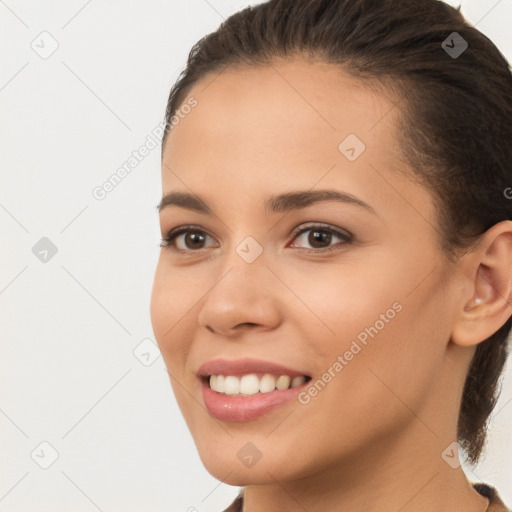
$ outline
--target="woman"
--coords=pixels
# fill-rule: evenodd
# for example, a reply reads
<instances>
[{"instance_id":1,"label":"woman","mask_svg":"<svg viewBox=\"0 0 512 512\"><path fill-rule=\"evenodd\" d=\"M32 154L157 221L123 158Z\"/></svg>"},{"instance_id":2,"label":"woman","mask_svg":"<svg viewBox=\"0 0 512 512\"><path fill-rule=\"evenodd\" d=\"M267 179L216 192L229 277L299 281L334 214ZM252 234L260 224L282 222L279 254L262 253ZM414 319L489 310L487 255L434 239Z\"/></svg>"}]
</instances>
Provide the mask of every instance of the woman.
<instances>
[{"instance_id":1,"label":"woman","mask_svg":"<svg viewBox=\"0 0 512 512\"><path fill-rule=\"evenodd\" d=\"M507 357L507 337L511 327L512 263L512 77L508 63L492 42L465 21L459 11L437 0L273 0L238 12L193 47L186 68L170 92L162 150L162 200L158 206L163 241L151 298L151 321L178 402L206 469L219 480L244 489L227 510L272 511L503 511L507 509L493 485L468 480L460 465L463 459L475 464L483 453L487 421L497 398L499 379Z\"/></svg>"}]
</instances>

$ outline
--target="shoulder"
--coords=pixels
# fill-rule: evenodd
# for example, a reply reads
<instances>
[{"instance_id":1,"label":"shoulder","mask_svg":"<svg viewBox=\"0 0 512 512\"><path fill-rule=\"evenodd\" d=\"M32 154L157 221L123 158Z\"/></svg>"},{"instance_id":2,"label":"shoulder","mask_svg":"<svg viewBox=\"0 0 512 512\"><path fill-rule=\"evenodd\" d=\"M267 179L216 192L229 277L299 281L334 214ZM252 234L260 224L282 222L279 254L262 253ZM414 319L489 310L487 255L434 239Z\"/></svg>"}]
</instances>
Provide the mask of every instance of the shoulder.
<instances>
[{"instance_id":1,"label":"shoulder","mask_svg":"<svg viewBox=\"0 0 512 512\"><path fill-rule=\"evenodd\" d=\"M489 499L489 507L486 512L512 512L512 509L508 508L502 500L497 490L493 487L491 485L480 482L472 482L473 488L479 493ZM242 512L242 508L244 497L243 488L230 506L222 511L224 512Z\"/></svg>"},{"instance_id":2,"label":"shoulder","mask_svg":"<svg viewBox=\"0 0 512 512\"><path fill-rule=\"evenodd\" d=\"M479 482L477 483L472 483L475 490L485 497L489 499L489 506L486 512L512 512L503 502L497 490L488 484ZM238 495L228 508L227 508L222 512L242 512L243 500L243 488Z\"/></svg>"}]
</instances>

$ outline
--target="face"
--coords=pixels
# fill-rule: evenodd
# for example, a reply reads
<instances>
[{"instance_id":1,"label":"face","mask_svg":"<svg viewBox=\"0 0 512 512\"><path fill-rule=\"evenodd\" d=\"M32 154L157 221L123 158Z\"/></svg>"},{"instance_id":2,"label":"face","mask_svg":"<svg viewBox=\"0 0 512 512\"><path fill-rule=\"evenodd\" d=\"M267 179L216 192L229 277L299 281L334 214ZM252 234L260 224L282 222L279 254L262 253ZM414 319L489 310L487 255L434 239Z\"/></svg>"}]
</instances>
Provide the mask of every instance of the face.
<instances>
[{"instance_id":1,"label":"face","mask_svg":"<svg viewBox=\"0 0 512 512\"><path fill-rule=\"evenodd\" d=\"M331 65L296 60L209 76L194 86L189 96L196 100L170 132L163 155L162 194L180 193L198 196L205 212L179 201L164 201L159 215L162 237L188 226L161 249L151 296L151 322L179 405L207 470L232 486L302 478L356 461L370 460L381 440L426 434L418 416L432 414L433 383L442 375L453 316L452 299L455 291L445 259L436 241L435 214L431 193L412 179L412 172L400 158L394 124L399 113L394 100L343 75ZM207 381L209 375L224 375L214 378L213 391Z\"/></svg>"}]
</instances>

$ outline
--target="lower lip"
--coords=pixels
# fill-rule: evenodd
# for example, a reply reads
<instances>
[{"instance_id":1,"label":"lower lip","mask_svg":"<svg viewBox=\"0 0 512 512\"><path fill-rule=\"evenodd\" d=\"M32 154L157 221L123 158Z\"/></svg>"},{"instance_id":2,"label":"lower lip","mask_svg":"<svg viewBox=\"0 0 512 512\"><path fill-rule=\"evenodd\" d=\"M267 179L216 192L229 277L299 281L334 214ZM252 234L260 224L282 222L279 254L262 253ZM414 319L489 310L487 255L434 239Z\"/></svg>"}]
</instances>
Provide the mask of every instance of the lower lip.
<instances>
[{"instance_id":1,"label":"lower lip","mask_svg":"<svg viewBox=\"0 0 512 512\"><path fill-rule=\"evenodd\" d=\"M205 405L210 414L217 419L224 421L236 421L240 422L253 420L262 416L297 397L298 394L307 386L307 382L299 386L285 390L277 390L266 393L260 393L249 396L232 396L219 393L212 390L206 382L202 381L202 389Z\"/></svg>"}]
</instances>

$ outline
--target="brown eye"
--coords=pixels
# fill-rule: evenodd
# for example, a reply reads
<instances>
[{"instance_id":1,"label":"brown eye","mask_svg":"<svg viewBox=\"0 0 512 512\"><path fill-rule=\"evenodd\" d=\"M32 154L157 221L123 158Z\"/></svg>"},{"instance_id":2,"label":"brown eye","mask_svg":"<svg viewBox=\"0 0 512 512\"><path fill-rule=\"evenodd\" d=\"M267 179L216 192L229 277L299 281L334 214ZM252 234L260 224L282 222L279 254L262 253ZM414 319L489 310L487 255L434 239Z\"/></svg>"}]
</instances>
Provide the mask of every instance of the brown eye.
<instances>
[{"instance_id":1,"label":"brown eye","mask_svg":"<svg viewBox=\"0 0 512 512\"><path fill-rule=\"evenodd\" d=\"M329 227L314 225L301 230L295 235L294 240L301 240L306 242L310 247L302 248L307 251L322 252L326 252L347 244L352 241L351 235ZM330 245L333 240L337 239L342 241L334 245ZM294 247L296 246L294 242Z\"/></svg>"},{"instance_id":2,"label":"brown eye","mask_svg":"<svg viewBox=\"0 0 512 512\"><path fill-rule=\"evenodd\" d=\"M172 232L165 238L161 240L160 247L166 247L173 246L176 250L187 251L192 251L205 248L204 245L206 238L212 238L202 230L197 228L183 227Z\"/></svg>"},{"instance_id":3,"label":"brown eye","mask_svg":"<svg viewBox=\"0 0 512 512\"><path fill-rule=\"evenodd\" d=\"M205 237L200 232L196 231L190 231L185 234L183 239L184 245L188 248L195 249L202 248L202 244L204 244Z\"/></svg>"},{"instance_id":4,"label":"brown eye","mask_svg":"<svg viewBox=\"0 0 512 512\"><path fill-rule=\"evenodd\" d=\"M351 242L353 237L349 234L330 227L325 227L321 225L314 225L301 230L295 235L294 240L304 239L310 246L305 248L297 247L306 251L321 253L334 250ZM185 226L170 232L168 236L161 240L160 247L171 247L178 251L187 252L193 252L209 247L204 245L208 238L213 239L204 231L196 227ZM341 241L331 246L332 241L337 239ZM307 232L309 235L305 236Z\"/></svg>"},{"instance_id":5,"label":"brown eye","mask_svg":"<svg viewBox=\"0 0 512 512\"><path fill-rule=\"evenodd\" d=\"M308 243L312 245L312 247L317 248L323 248L330 245L331 237L332 239L332 234L324 230L310 230L310 233L308 237Z\"/></svg>"}]
</instances>

